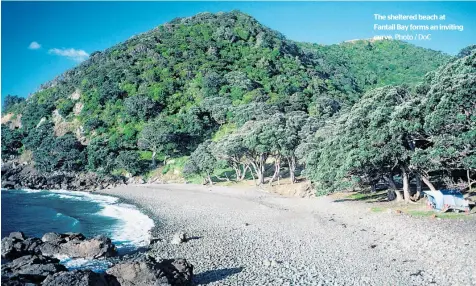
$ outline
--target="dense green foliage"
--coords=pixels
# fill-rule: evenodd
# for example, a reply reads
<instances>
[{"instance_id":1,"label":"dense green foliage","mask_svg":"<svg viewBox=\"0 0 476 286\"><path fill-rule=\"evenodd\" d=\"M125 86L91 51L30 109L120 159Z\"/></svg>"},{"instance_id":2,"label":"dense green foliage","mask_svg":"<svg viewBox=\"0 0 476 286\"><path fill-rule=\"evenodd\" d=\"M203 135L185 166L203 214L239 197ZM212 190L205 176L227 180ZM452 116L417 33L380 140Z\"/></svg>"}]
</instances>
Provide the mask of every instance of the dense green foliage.
<instances>
[{"instance_id":1,"label":"dense green foliage","mask_svg":"<svg viewBox=\"0 0 476 286\"><path fill-rule=\"evenodd\" d=\"M7 95L4 100L2 105L3 111L4 113L15 112L20 103L24 102L25 98L15 95Z\"/></svg>"},{"instance_id":2,"label":"dense green foliage","mask_svg":"<svg viewBox=\"0 0 476 286\"><path fill-rule=\"evenodd\" d=\"M321 66L325 70L334 70L332 80L340 82L349 82L353 79L353 84L364 90L371 88L388 85L415 84L421 81L422 77L428 72L434 70L443 64L449 61L449 56L436 51L422 49L405 42L388 40L355 40L339 44L326 46L322 45L305 43L299 44L304 48L317 54L317 57L325 59L333 65L331 66Z\"/></svg>"},{"instance_id":3,"label":"dense green foliage","mask_svg":"<svg viewBox=\"0 0 476 286\"><path fill-rule=\"evenodd\" d=\"M197 147L190 157L188 162L185 165L183 170L184 174L188 175L193 174L198 174L206 178L212 184L211 174L212 174L214 170L217 166L217 160L213 154L210 146L212 141L205 141Z\"/></svg>"},{"instance_id":4,"label":"dense green foliage","mask_svg":"<svg viewBox=\"0 0 476 286\"><path fill-rule=\"evenodd\" d=\"M20 148L23 146L22 141L24 136L23 134L23 130L21 129L11 129L7 127L2 126L1 133L2 131L1 138L1 152L2 156L8 157L12 156L19 155L20 152Z\"/></svg>"},{"instance_id":5,"label":"dense green foliage","mask_svg":"<svg viewBox=\"0 0 476 286\"><path fill-rule=\"evenodd\" d=\"M87 170L105 174L144 174L157 167L159 158L166 167L168 158L190 156L183 170L186 176L199 175L211 182L216 170L227 168L234 171L236 181L251 177L259 184L264 184L268 175L270 184L281 176L283 167L293 183L302 171L322 193L363 184L373 184L383 178L392 179L394 175L421 176L426 181L436 172L460 169L474 170L474 55L471 48L463 50L458 59L451 60L447 55L398 41L358 41L328 46L292 42L280 34L261 25L254 18L239 12L213 14L204 13L188 18L177 19L101 52L92 53L89 59L49 83L25 101L12 97L7 104L8 111L21 116L22 129L2 132L2 154L17 155L23 150L31 150L38 170L47 172L55 170L76 171ZM70 132L58 137L54 136L60 124L67 124Z\"/></svg>"},{"instance_id":6,"label":"dense green foliage","mask_svg":"<svg viewBox=\"0 0 476 286\"><path fill-rule=\"evenodd\" d=\"M32 150L36 168L40 171L49 172L57 170L68 171L79 171L85 169L86 161L85 146L81 145L73 133L69 133L58 137L54 136L53 127L52 123L45 122L41 124L36 128L33 128L22 141L25 149Z\"/></svg>"},{"instance_id":7,"label":"dense green foliage","mask_svg":"<svg viewBox=\"0 0 476 286\"><path fill-rule=\"evenodd\" d=\"M385 177L392 177L396 172L405 178L412 173L422 179L430 188L434 188L428 176L434 172L446 172L449 176L452 171L461 170L476 171L476 52L469 56L459 59L428 75L426 81L412 91L405 87L384 87L367 92L360 101L334 121L318 131L314 139L315 147L306 158L308 177L317 183L318 189L324 192L350 187L358 183L374 183ZM409 200L409 193L405 193L405 199Z\"/></svg>"}]
</instances>

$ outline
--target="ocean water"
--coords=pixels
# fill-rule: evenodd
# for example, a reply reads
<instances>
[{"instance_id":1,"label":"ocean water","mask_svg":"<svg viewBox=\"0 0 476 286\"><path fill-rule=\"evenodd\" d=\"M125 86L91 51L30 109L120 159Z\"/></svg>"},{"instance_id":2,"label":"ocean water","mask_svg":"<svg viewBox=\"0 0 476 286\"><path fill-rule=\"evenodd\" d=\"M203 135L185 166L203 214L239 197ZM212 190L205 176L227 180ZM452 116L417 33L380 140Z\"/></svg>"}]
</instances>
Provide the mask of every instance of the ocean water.
<instances>
[{"instance_id":1,"label":"ocean water","mask_svg":"<svg viewBox=\"0 0 476 286\"><path fill-rule=\"evenodd\" d=\"M108 236L117 246L119 253L128 253L148 244L150 237L149 232L155 223L147 216L139 211L134 205L119 203L117 198L83 192L75 192L58 190L54 191L22 190L1 190L1 234L2 238L14 231L23 231L27 236L42 237L43 233L52 232L64 233L69 232L82 232L87 238L102 234ZM81 269L86 268L98 271L104 270L108 266L106 261L90 261L83 259L73 259L66 257L59 257L64 265L70 269Z\"/></svg>"}]
</instances>

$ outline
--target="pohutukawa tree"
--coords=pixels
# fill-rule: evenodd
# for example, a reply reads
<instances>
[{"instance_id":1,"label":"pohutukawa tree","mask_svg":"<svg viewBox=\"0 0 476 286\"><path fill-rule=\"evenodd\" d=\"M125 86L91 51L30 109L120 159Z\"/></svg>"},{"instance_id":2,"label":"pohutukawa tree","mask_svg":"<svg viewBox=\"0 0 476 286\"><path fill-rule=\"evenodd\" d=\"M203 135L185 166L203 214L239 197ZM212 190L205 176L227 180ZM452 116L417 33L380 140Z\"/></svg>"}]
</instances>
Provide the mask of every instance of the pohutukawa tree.
<instances>
[{"instance_id":1,"label":"pohutukawa tree","mask_svg":"<svg viewBox=\"0 0 476 286\"><path fill-rule=\"evenodd\" d=\"M212 153L211 147L212 141L208 140L198 146L196 150L192 153L188 161L184 167L183 172L188 175L192 174L196 174L206 178L206 179L210 185L214 185L211 177L214 170L217 165L217 161L215 157Z\"/></svg>"},{"instance_id":2,"label":"pohutukawa tree","mask_svg":"<svg viewBox=\"0 0 476 286\"><path fill-rule=\"evenodd\" d=\"M268 121L264 120L257 121L250 121L244 124L238 131L238 135L242 137L242 142L244 149L243 157L245 161L251 165L253 170L257 177L257 184L259 185L264 184L264 175L266 162L272 150L270 143L271 138L269 132L266 132L268 128Z\"/></svg>"},{"instance_id":3,"label":"pohutukawa tree","mask_svg":"<svg viewBox=\"0 0 476 286\"><path fill-rule=\"evenodd\" d=\"M211 149L215 157L220 160L224 160L228 165L234 169L235 173L236 181L240 181L244 179L248 170L250 166L243 158L244 148L242 144L242 139L239 135L235 134L231 134L218 141L213 143Z\"/></svg>"},{"instance_id":4,"label":"pohutukawa tree","mask_svg":"<svg viewBox=\"0 0 476 286\"><path fill-rule=\"evenodd\" d=\"M422 133L426 135L428 147L420 151L412 162L423 172L428 173L436 171L445 171L449 173L453 170L464 170L467 175L468 187L471 188L470 183L472 176L476 170L476 51L473 50L469 55L458 59L443 67L427 78L427 92L422 95L417 107L420 112L423 124L421 127Z\"/></svg>"},{"instance_id":5,"label":"pohutukawa tree","mask_svg":"<svg viewBox=\"0 0 476 286\"><path fill-rule=\"evenodd\" d=\"M282 149L282 154L286 160L289 170L291 184L296 182L297 154L301 144L306 144L308 139L313 136L320 126L322 126L317 118L311 117L306 113L301 111L294 111L285 115L284 142Z\"/></svg>"},{"instance_id":6,"label":"pohutukawa tree","mask_svg":"<svg viewBox=\"0 0 476 286\"><path fill-rule=\"evenodd\" d=\"M409 93L403 88L386 87L377 89L367 92L361 100L351 108L342 114L334 123L318 131L314 149L307 160L306 174L320 186L325 189L339 189L350 186L362 181L373 185L385 175L399 170L406 179L404 191L404 197L406 201L410 201L410 194L408 186L408 150L402 134L391 128L393 119L392 114L397 106L409 98ZM397 198L401 199L401 195L397 192Z\"/></svg>"},{"instance_id":7,"label":"pohutukawa tree","mask_svg":"<svg viewBox=\"0 0 476 286\"><path fill-rule=\"evenodd\" d=\"M142 149L148 150L152 152L152 167L156 167L156 162L155 160L158 153L164 155L164 164L166 163L166 159L174 153L178 145L177 140L177 136L173 127L171 123L164 119L159 117L155 120L147 124L139 134L138 143L138 147Z\"/></svg>"}]
</instances>

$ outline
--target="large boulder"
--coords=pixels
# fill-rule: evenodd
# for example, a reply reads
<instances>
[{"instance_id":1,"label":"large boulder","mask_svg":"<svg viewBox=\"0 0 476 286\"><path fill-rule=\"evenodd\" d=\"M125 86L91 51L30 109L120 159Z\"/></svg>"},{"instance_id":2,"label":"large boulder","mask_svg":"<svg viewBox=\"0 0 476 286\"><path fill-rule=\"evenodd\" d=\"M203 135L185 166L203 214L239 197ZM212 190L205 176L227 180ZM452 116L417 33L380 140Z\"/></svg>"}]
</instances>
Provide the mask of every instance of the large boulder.
<instances>
[{"instance_id":1,"label":"large boulder","mask_svg":"<svg viewBox=\"0 0 476 286\"><path fill-rule=\"evenodd\" d=\"M63 242L64 239L61 234L53 232L49 232L51 233L46 233L42 236L41 240L44 242L48 242L50 243L57 244Z\"/></svg>"},{"instance_id":2,"label":"large boulder","mask_svg":"<svg viewBox=\"0 0 476 286\"><path fill-rule=\"evenodd\" d=\"M26 237L23 232L14 232L10 233L8 237L20 240L25 240L26 238Z\"/></svg>"},{"instance_id":3,"label":"large boulder","mask_svg":"<svg viewBox=\"0 0 476 286\"><path fill-rule=\"evenodd\" d=\"M112 280L110 284L106 279L104 274L99 274L94 272L90 270L74 270L67 272L62 272L51 275L46 278L41 285L46 286L110 286L117 285Z\"/></svg>"},{"instance_id":4,"label":"large boulder","mask_svg":"<svg viewBox=\"0 0 476 286\"><path fill-rule=\"evenodd\" d=\"M49 242L44 242L39 248L40 251L43 255L52 256L52 257L57 256L61 253L61 248L60 244L53 243Z\"/></svg>"},{"instance_id":5,"label":"large boulder","mask_svg":"<svg viewBox=\"0 0 476 286\"><path fill-rule=\"evenodd\" d=\"M12 232L9 236L2 239L1 242L1 257L8 259L15 259L25 255L34 254L40 254L39 246L43 243L40 239L36 238L26 238L22 232Z\"/></svg>"},{"instance_id":6,"label":"large boulder","mask_svg":"<svg viewBox=\"0 0 476 286\"><path fill-rule=\"evenodd\" d=\"M66 255L72 258L80 258L93 259L111 257L117 255L117 250L115 246L110 239L104 236L98 236L88 240L84 240L74 239L70 240L65 243L61 244L60 250L60 254Z\"/></svg>"},{"instance_id":7,"label":"large boulder","mask_svg":"<svg viewBox=\"0 0 476 286\"><path fill-rule=\"evenodd\" d=\"M31 283L35 284L40 283L48 276L63 271L67 271L66 267L60 264L58 259L53 258L40 255L25 255L10 262L3 265L1 271L2 285L15 285L18 283Z\"/></svg>"},{"instance_id":8,"label":"large boulder","mask_svg":"<svg viewBox=\"0 0 476 286\"><path fill-rule=\"evenodd\" d=\"M169 260L163 260L157 261L148 257L140 261L125 262L114 266L106 271L110 276L114 277L121 286L146 285L163 285L186 286L191 285L193 276L193 265L189 264L185 259Z\"/></svg>"}]
</instances>

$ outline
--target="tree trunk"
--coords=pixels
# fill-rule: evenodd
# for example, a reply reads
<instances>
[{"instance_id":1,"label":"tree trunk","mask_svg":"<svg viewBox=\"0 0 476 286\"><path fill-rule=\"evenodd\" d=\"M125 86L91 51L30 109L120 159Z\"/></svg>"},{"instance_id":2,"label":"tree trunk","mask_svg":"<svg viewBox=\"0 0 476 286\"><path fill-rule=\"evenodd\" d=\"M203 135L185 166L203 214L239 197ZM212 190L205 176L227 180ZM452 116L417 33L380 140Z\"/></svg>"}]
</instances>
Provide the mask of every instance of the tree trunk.
<instances>
[{"instance_id":1,"label":"tree trunk","mask_svg":"<svg viewBox=\"0 0 476 286\"><path fill-rule=\"evenodd\" d=\"M261 170L258 174L257 172L257 177L258 185L260 185L264 184L264 174Z\"/></svg>"},{"instance_id":2,"label":"tree trunk","mask_svg":"<svg viewBox=\"0 0 476 286\"><path fill-rule=\"evenodd\" d=\"M275 170L273 175L269 183L270 187L272 184L272 183L276 177L277 175L279 178L280 166L280 157L278 156L275 160Z\"/></svg>"},{"instance_id":3,"label":"tree trunk","mask_svg":"<svg viewBox=\"0 0 476 286\"><path fill-rule=\"evenodd\" d=\"M210 185L213 185L213 182L211 177L209 173L207 173L207 178Z\"/></svg>"},{"instance_id":4,"label":"tree trunk","mask_svg":"<svg viewBox=\"0 0 476 286\"><path fill-rule=\"evenodd\" d=\"M262 176L262 180L261 184L264 184L265 169L266 165L267 155L262 154L260 157L261 171Z\"/></svg>"},{"instance_id":5,"label":"tree trunk","mask_svg":"<svg viewBox=\"0 0 476 286\"><path fill-rule=\"evenodd\" d=\"M156 167L156 163L155 159L156 155L156 151L153 151L152 158L152 168L155 168Z\"/></svg>"},{"instance_id":6,"label":"tree trunk","mask_svg":"<svg viewBox=\"0 0 476 286\"><path fill-rule=\"evenodd\" d=\"M416 185L416 192L415 197L414 195L415 200L419 200L421 197L422 186L421 183L421 176L417 173L415 177Z\"/></svg>"},{"instance_id":7,"label":"tree trunk","mask_svg":"<svg viewBox=\"0 0 476 286\"><path fill-rule=\"evenodd\" d=\"M290 177L291 182L293 185L296 181L295 176L296 162L296 158L293 154L291 157L288 157L288 161Z\"/></svg>"},{"instance_id":8,"label":"tree trunk","mask_svg":"<svg viewBox=\"0 0 476 286\"><path fill-rule=\"evenodd\" d=\"M245 179L247 171L250 168L249 165L245 165L243 168L243 172L241 174L240 181ZM252 172L250 169L250 171L252 175L254 180L254 177Z\"/></svg>"},{"instance_id":9,"label":"tree trunk","mask_svg":"<svg viewBox=\"0 0 476 286\"><path fill-rule=\"evenodd\" d=\"M403 197L399 190L397 189L394 190L394 191L396 195L396 201L399 202L403 201Z\"/></svg>"},{"instance_id":10,"label":"tree trunk","mask_svg":"<svg viewBox=\"0 0 476 286\"><path fill-rule=\"evenodd\" d=\"M470 171L471 170L467 170L467 174L468 186L468 192L472 192L472 185L476 183L476 180L471 180Z\"/></svg>"},{"instance_id":11,"label":"tree trunk","mask_svg":"<svg viewBox=\"0 0 476 286\"><path fill-rule=\"evenodd\" d=\"M264 183L264 179L263 172L264 171L260 165L261 164L257 163L251 162L251 164L256 174L257 180L257 182L255 182L256 185L260 185ZM254 180L254 175L253 178Z\"/></svg>"},{"instance_id":12,"label":"tree trunk","mask_svg":"<svg viewBox=\"0 0 476 286\"><path fill-rule=\"evenodd\" d=\"M384 177L388 184L391 189L396 190L397 188L397 187L393 178L393 175L385 175Z\"/></svg>"},{"instance_id":13,"label":"tree trunk","mask_svg":"<svg viewBox=\"0 0 476 286\"><path fill-rule=\"evenodd\" d=\"M404 167L401 167L402 175L403 187L404 199L406 203L410 202L410 196L409 181L409 177L407 171Z\"/></svg>"},{"instance_id":14,"label":"tree trunk","mask_svg":"<svg viewBox=\"0 0 476 286\"><path fill-rule=\"evenodd\" d=\"M432 183L430 181L428 177L422 174L420 174L420 177L422 180L428 187L431 191L436 191L436 189Z\"/></svg>"},{"instance_id":15,"label":"tree trunk","mask_svg":"<svg viewBox=\"0 0 476 286\"><path fill-rule=\"evenodd\" d=\"M371 193L376 193L376 184L372 182L371 185Z\"/></svg>"},{"instance_id":16,"label":"tree trunk","mask_svg":"<svg viewBox=\"0 0 476 286\"><path fill-rule=\"evenodd\" d=\"M258 181L258 185L260 185L264 184L264 180L265 164L267 156L264 154L260 154L259 159L256 165L256 170Z\"/></svg>"},{"instance_id":17,"label":"tree trunk","mask_svg":"<svg viewBox=\"0 0 476 286\"><path fill-rule=\"evenodd\" d=\"M258 186L263 184L264 182L264 177L262 173L261 172L256 174L257 176L257 180L256 185L258 185Z\"/></svg>"},{"instance_id":18,"label":"tree trunk","mask_svg":"<svg viewBox=\"0 0 476 286\"><path fill-rule=\"evenodd\" d=\"M236 181L240 181L241 179L241 166L237 165L239 166L234 166L233 168L235 172L236 176Z\"/></svg>"},{"instance_id":19,"label":"tree trunk","mask_svg":"<svg viewBox=\"0 0 476 286\"><path fill-rule=\"evenodd\" d=\"M403 197L399 190L398 190L393 178L393 175L385 175L384 178L386 181L390 189L395 193L397 202L399 202L403 200Z\"/></svg>"}]
</instances>

